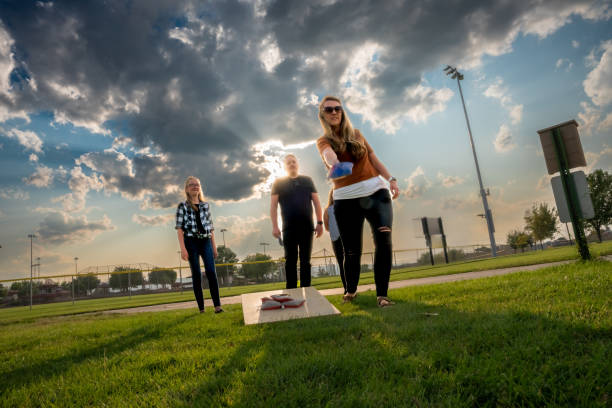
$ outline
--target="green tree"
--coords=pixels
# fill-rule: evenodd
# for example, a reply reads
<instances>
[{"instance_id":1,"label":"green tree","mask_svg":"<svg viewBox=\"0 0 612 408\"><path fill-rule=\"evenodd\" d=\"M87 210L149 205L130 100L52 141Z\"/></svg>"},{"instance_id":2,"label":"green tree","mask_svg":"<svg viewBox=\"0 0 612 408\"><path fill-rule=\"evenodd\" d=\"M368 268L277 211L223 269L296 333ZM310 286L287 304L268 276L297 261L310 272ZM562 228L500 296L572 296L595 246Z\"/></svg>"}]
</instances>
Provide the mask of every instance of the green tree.
<instances>
[{"instance_id":1,"label":"green tree","mask_svg":"<svg viewBox=\"0 0 612 408\"><path fill-rule=\"evenodd\" d=\"M95 275L90 273L85 275L79 275L75 280L75 291L77 295L83 293L88 294L96 288L100 283L100 279Z\"/></svg>"},{"instance_id":2,"label":"green tree","mask_svg":"<svg viewBox=\"0 0 612 408\"><path fill-rule=\"evenodd\" d=\"M29 303L30 289L30 281L19 281L17 282L13 282L10 287L10 291L16 291L19 299L23 301L28 300ZM39 294L40 292L41 283L34 281L32 287L32 294L35 295Z\"/></svg>"},{"instance_id":3,"label":"green tree","mask_svg":"<svg viewBox=\"0 0 612 408\"><path fill-rule=\"evenodd\" d=\"M531 236L523 231L514 230L507 233L507 244L513 249L515 254L517 249L521 249L521 252L524 252L524 248L530 245Z\"/></svg>"},{"instance_id":4,"label":"green tree","mask_svg":"<svg viewBox=\"0 0 612 408\"><path fill-rule=\"evenodd\" d=\"M540 242L542 250L543 249L543 245L542 241L546 238L552 238L557 231L557 226L558 218L556 209L549 207L547 203L535 203L530 210L525 211L524 219L526 224L525 229L532 235L534 240Z\"/></svg>"},{"instance_id":5,"label":"green tree","mask_svg":"<svg viewBox=\"0 0 612 408\"><path fill-rule=\"evenodd\" d=\"M0 283L0 299L4 298L6 295L8 291L8 288L4 287L4 285Z\"/></svg>"},{"instance_id":6,"label":"green tree","mask_svg":"<svg viewBox=\"0 0 612 408\"><path fill-rule=\"evenodd\" d=\"M162 285L165 289L166 285L172 285L176 280L177 276L177 272L172 269L165 269L162 268L158 269L154 269L150 272L149 277L149 282L158 285Z\"/></svg>"},{"instance_id":7,"label":"green tree","mask_svg":"<svg viewBox=\"0 0 612 408\"><path fill-rule=\"evenodd\" d=\"M587 176L590 192L595 214L594 218L585 221L589 228L597 234L599 242L602 242L601 232L601 228L606 226L612 223L612 175L605 171L598 169Z\"/></svg>"},{"instance_id":8,"label":"green tree","mask_svg":"<svg viewBox=\"0 0 612 408\"><path fill-rule=\"evenodd\" d=\"M255 253L257 254L247 256L242 262L256 262L258 263L246 264L242 264L242 271L243 275L249 279L252 279L258 282L264 281L266 276L267 275L273 272L274 266L274 262L260 262L263 261L269 261L272 259L271 256L259 253Z\"/></svg>"},{"instance_id":9,"label":"green tree","mask_svg":"<svg viewBox=\"0 0 612 408\"><path fill-rule=\"evenodd\" d=\"M223 246L218 246L217 249L218 255L215 261L218 264L235 263L239 262L237 256L230 248ZM227 285L230 279L230 276L236 272L236 265L224 265L216 268L217 273L219 280L220 285Z\"/></svg>"},{"instance_id":10,"label":"green tree","mask_svg":"<svg viewBox=\"0 0 612 408\"><path fill-rule=\"evenodd\" d=\"M111 274L109 281L109 285L114 289L118 289L124 292L128 291L128 286L135 287L143 284L143 275L142 271L136 271L130 268L119 266L121 267L115 267L114 271ZM127 273L127 271L132 271L134 272Z\"/></svg>"}]
</instances>

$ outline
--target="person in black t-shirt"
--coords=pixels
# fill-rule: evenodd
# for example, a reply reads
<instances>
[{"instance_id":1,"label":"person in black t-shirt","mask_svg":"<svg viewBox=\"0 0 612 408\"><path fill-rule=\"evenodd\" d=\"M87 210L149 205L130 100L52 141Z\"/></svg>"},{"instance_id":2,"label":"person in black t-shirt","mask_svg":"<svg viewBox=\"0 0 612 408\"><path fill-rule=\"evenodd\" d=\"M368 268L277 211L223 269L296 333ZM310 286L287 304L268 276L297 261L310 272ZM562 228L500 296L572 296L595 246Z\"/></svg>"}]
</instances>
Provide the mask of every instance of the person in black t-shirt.
<instances>
[{"instance_id":1,"label":"person in black t-shirt","mask_svg":"<svg viewBox=\"0 0 612 408\"><path fill-rule=\"evenodd\" d=\"M281 232L278 225L277 209L280 203L282 222L282 239L285 255L286 289L297 288L297 262L299 250L300 268L300 287L306 287L311 285L311 266L310 261L314 231L317 237L321 236L323 232L322 211L317 191L311 178L298 174L298 162L296 156L289 154L283 160L288 177L279 178L273 184L271 194L271 207L270 212L273 228L272 233L275 238L281 238ZM317 221L316 228L313 223L313 204Z\"/></svg>"}]
</instances>

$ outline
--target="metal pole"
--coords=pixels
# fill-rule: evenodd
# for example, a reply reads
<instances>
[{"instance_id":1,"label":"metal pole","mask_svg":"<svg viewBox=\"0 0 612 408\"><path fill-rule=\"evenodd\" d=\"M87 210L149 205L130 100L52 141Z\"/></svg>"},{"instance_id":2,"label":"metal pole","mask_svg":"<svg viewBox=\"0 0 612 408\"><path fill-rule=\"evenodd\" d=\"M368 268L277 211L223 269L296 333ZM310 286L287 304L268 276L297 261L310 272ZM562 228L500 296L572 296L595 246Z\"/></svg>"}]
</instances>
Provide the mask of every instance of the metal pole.
<instances>
[{"instance_id":1,"label":"metal pole","mask_svg":"<svg viewBox=\"0 0 612 408\"><path fill-rule=\"evenodd\" d=\"M431 265L434 265L434 260L432 248L431 237L429 233L429 231L427 223L427 219L428 218L425 217L421 218L421 220L422 226L426 241L427 246L429 250L430 259Z\"/></svg>"},{"instance_id":2,"label":"metal pole","mask_svg":"<svg viewBox=\"0 0 612 408\"><path fill-rule=\"evenodd\" d=\"M74 277L77 273L78 269L77 260L78 262L78 257L74 257L75 265L75 274L71 277L72 279L72 303L74 306L75 298L75 290L74 285L75 287L75 281Z\"/></svg>"},{"instance_id":3,"label":"metal pole","mask_svg":"<svg viewBox=\"0 0 612 408\"><path fill-rule=\"evenodd\" d=\"M567 221L565 224L568 235L568 239L570 243L571 246L573 244L572 241L568 225Z\"/></svg>"},{"instance_id":4,"label":"metal pole","mask_svg":"<svg viewBox=\"0 0 612 408\"><path fill-rule=\"evenodd\" d=\"M559 128L552 129L552 135L559 165L561 179L563 188L566 198L570 215L570 219L573 226L575 240L581 256L583 260L587 260L591 258L586 239L581 223L580 210L580 206L575 186L569 169L565 147Z\"/></svg>"},{"instance_id":5,"label":"metal pole","mask_svg":"<svg viewBox=\"0 0 612 408\"><path fill-rule=\"evenodd\" d=\"M222 233L223 241L223 246L225 249L226 245L225 242L225 238L224 233L228 230L224 228L223 228L219 231Z\"/></svg>"},{"instance_id":6,"label":"metal pole","mask_svg":"<svg viewBox=\"0 0 612 408\"><path fill-rule=\"evenodd\" d=\"M441 235L445 260L446 264L448 264L449 263L447 245L446 238L443 227L442 219L440 216L438 219L439 227Z\"/></svg>"},{"instance_id":7,"label":"metal pole","mask_svg":"<svg viewBox=\"0 0 612 408\"><path fill-rule=\"evenodd\" d=\"M460 83L460 75L458 75L456 79L458 84L463 108L468 130L472 150L474 158L481 195L486 219L493 258L497 256L492 216L489 208L485 190L484 189L476 153L470 125Z\"/></svg>"},{"instance_id":8,"label":"metal pole","mask_svg":"<svg viewBox=\"0 0 612 408\"><path fill-rule=\"evenodd\" d=\"M179 254L179 276L180 288L181 294L183 291L182 272L182 266L181 259L182 261L181 252L180 250L176 252Z\"/></svg>"},{"instance_id":9,"label":"metal pole","mask_svg":"<svg viewBox=\"0 0 612 408\"><path fill-rule=\"evenodd\" d=\"M30 266L30 306L29 310L31 311L32 310L33 292L33 283L32 279L33 269L33 248L32 250L33 244L33 239L35 235L33 234L28 234L29 239L30 237L31 243L30 249L31 249L30 253L31 257Z\"/></svg>"}]
</instances>

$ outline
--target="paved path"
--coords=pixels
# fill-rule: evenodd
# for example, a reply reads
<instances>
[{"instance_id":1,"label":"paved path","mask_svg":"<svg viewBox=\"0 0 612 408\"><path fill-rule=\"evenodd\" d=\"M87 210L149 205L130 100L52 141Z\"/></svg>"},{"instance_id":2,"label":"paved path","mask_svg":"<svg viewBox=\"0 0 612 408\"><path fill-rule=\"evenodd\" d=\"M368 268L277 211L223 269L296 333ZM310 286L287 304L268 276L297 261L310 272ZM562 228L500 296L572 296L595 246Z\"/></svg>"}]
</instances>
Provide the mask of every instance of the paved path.
<instances>
[{"instance_id":1,"label":"paved path","mask_svg":"<svg viewBox=\"0 0 612 408\"><path fill-rule=\"evenodd\" d=\"M569 263L574 261L561 261L550 263L522 266L455 274L405 280L395 281L390 282L389 289L393 289L407 287L451 282L497 276L508 274L521 271L531 271L553 266ZM155 305L122 309L108 310L102 313L115 314L130 314L146 312L154 312L176 310L193 308L197 309L196 300L192 301ZM241 295L236 296L226 297L221 298L222 305L241 303ZM343 288L336 288L320 290L320 293L324 296L343 294ZM375 290L375 284L360 285L357 292L364 292L370 290ZM205 303L206 307L212 307L212 301L206 298ZM607 256L608 260L612 261L612 256Z\"/></svg>"}]
</instances>

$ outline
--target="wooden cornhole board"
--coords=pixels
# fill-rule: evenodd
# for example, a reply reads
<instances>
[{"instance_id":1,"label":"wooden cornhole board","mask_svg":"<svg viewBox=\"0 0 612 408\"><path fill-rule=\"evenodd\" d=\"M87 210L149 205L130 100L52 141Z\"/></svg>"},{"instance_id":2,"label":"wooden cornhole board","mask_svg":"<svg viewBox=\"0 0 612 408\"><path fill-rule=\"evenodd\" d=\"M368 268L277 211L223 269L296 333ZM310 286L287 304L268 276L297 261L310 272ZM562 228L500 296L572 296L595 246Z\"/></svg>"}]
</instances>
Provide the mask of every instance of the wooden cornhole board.
<instances>
[{"instance_id":1,"label":"wooden cornhole board","mask_svg":"<svg viewBox=\"0 0 612 408\"><path fill-rule=\"evenodd\" d=\"M313 287L300 288L277 290L245 294L242 295L242 306L245 325L264 323L304 318L327 315L340 314L339 310L335 308L332 304ZM260 298L272 295L284 293L297 300L303 299L307 300L300 308L292 308L268 310L260 310L262 302Z\"/></svg>"}]
</instances>

